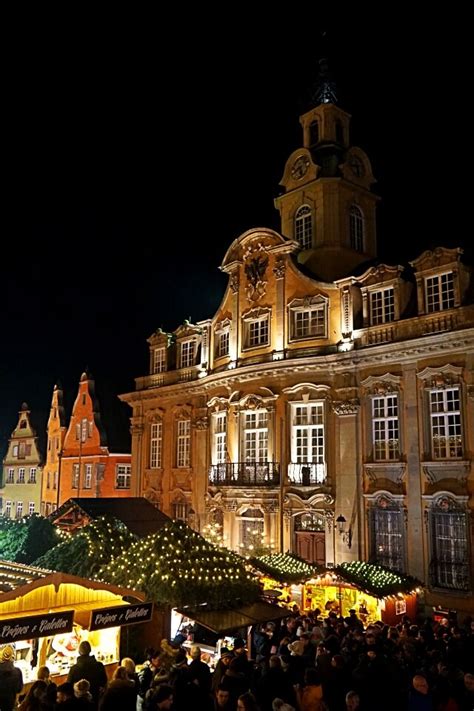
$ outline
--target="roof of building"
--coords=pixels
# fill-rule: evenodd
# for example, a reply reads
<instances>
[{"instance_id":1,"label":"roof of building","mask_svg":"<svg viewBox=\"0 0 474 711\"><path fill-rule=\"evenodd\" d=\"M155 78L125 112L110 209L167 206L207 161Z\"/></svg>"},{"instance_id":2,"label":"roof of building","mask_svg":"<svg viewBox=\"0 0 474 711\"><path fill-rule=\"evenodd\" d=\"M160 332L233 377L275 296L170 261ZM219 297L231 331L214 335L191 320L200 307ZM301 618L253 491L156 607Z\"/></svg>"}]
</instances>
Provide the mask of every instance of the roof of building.
<instances>
[{"instance_id":1,"label":"roof of building","mask_svg":"<svg viewBox=\"0 0 474 711\"><path fill-rule=\"evenodd\" d=\"M92 519L107 515L115 518L122 522L131 532L141 537L157 532L172 520L144 497L134 497L120 498L108 497L88 498L71 498L62 504L59 508L48 517L54 522L73 508Z\"/></svg>"}]
</instances>

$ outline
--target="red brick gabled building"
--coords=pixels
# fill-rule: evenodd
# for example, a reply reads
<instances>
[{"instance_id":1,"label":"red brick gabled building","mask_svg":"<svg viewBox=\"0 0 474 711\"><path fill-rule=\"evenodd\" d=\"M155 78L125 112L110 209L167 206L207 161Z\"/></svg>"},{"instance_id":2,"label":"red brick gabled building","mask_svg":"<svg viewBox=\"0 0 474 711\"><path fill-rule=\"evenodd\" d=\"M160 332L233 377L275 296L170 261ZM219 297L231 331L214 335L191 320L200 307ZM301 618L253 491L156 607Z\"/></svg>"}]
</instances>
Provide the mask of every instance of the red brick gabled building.
<instances>
[{"instance_id":1,"label":"red brick gabled building","mask_svg":"<svg viewBox=\"0 0 474 711\"><path fill-rule=\"evenodd\" d=\"M59 459L55 508L71 497L126 497L130 495L131 483L131 455L127 453L120 454L109 452L105 430L101 421L99 406L95 393L95 382L88 373L83 373L80 379L78 392L64 439ZM44 510L48 515L53 509L48 506L48 512L45 505L52 502L45 495ZM54 425L50 417L48 425L48 440L50 435L49 427Z\"/></svg>"}]
</instances>

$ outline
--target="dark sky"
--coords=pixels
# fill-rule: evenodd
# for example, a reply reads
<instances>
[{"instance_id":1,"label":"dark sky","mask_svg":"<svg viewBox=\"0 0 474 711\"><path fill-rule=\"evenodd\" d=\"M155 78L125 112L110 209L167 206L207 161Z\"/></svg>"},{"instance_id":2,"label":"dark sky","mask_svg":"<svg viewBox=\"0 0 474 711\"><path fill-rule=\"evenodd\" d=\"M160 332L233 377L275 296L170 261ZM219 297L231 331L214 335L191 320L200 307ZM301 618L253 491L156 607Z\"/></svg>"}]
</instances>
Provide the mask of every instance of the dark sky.
<instances>
[{"instance_id":1,"label":"dark sky","mask_svg":"<svg viewBox=\"0 0 474 711\"><path fill-rule=\"evenodd\" d=\"M57 19L47 32L20 34L6 71L10 77L3 99L3 245L1 267L3 345L0 356L0 437L3 444L12 430L20 404L27 400L42 426L48 411L53 384L60 378L70 407L81 372L88 366L95 379L110 442L124 446L128 409L117 402L115 394L133 389L133 378L147 372L147 337L159 326L172 330L187 317L195 321L214 315L227 281L217 269L228 246L242 231L255 226L279 227L273 201L287 156L302 143L298 117L307 106L308 91L317 77L317 58L327 53L339 84L340 105L353 114L352 142L368 151L378 182L375 188L383 200L379 212L379 252L388 262L405 262L435 244L470 246L472 231L469 205L471 132L467 107L472 79L466 74L467 49L458 18L422 18L416 25L399 16L331 23L272 12L257 18L227 4L227 15L188 13L186 24L143 15L103 18ZM329 31L325 47L321 38L321 30Z\"/></svg>"}]
</instances>

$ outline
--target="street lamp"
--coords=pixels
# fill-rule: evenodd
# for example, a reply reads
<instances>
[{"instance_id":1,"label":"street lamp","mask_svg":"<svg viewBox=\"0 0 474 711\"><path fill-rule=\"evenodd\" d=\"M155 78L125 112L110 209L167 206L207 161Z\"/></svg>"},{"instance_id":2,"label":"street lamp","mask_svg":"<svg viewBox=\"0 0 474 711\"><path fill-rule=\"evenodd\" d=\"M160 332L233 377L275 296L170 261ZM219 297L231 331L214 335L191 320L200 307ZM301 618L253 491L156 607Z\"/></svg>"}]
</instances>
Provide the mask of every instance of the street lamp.
<instances>
[{"instance_id":1,"label":"street lamp","mask_svg":"<svg viewBox=\"0 0 474 711\"><path fill-rule=\"evenodd\" d=\"M336 522L338 532L342 540L350 549L352 544L352 529L350 525L347 531L346 529L346 524L347 522L345 517L342 514L337 517Z\"/></svg>"}]
</instances>

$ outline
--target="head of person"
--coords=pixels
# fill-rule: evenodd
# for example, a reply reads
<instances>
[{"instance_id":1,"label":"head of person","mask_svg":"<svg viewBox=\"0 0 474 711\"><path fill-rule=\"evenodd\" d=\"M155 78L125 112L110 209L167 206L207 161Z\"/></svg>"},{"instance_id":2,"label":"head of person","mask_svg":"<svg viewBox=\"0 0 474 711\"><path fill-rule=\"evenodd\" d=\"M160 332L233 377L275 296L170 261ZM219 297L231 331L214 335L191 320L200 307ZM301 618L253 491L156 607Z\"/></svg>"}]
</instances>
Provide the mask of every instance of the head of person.
<instances>
[{"instance_id":1,"label":"head of person","mask_svg":"<svg viewBox=\"0 0 474 711\"><path fill-rule=\"evenodd\" d=\"M175 660L175 665L183 665L183 666L187 664L187 655L185 650L183 649L179 649L176 655Z\"/></svg>"},{"instance_id":2,"label":"head of person","mask_svg":"<svg viewBox=\"0 0 474 711\"><path fill-rule=\"evenodd\" d=\"M129 676L127 671L125 667L124 666L120 666L115 669L115 670L113 674L113 679L116 680L124 680L128 681L129 680Z\"/></svg>"},{"instance_id":3,"label":"head of person","mask_svg":"<svg viewBox=\"0 0 474 711\"><path fill-rule=\"evenodd\" d=\"M40 666L38 670L37 675L37 679L40 680L45 681L46 683L50 682L50 671L48 667L46 666Z\"/></svg>"},{"instance_id":4,"label":"head of person","mask_svg":"<svg viewBox=\"0 0 474 711\"><path fill-rule=\"evenodd\" d=\"M83 655L88 656L91 652L91 647L90 643L86 640L84 640L80 643L79 647L78 652L79 650L79 655Z\"/></svg>"},{"instance_id":5,"label":"head of person","mask_svg":"<svg viewBox=\"0 0 474 711\"><path fill-rule=\"evenodd\" d=\"M360 698L357 692L350 690L346 695L345 699L346 707L347 711L358 711L360 704Z\"/></svg>"},{"instance_id":6,"label":"head of person","mask_svg":"<svg viewBox=\"0 0 474 711\"><path fill-rule=\"evenodd\" d=\"M416 675L413 677L412 684L414 689L421 694L425 695L428 694L429 686L428 688L428 683L425 677L421 675Z\"/></svg>"},{"instance_id":7,"label":"head of person","mask_svg":"<svg viewBox=\"0 0 474 711\"><path fill-rule=\"evenodd\" d=\"M34 700L42 701L46 698L47 690L47 685L45 681L41 680L36 680L32 685L29 690L26 698L28 702L34 703L33 699Z\"/></svg>"},{"instance_id":8,"label":"head of person","mask_svg":"<svg viewBox=\"0 0 474 711\"><path fill-rule=\"evenodd\" d=\"M162 710L167 710L171 709L173 701L173 688L168 685L160 685L157 689L152 695L150 708L154 708Z\"/></svg>"},{"instance_id":9,"label":"head of person","mask_svg":"<svg viewBox=\"0 0 474 711\"><path fill-rule=\"evenodd\" d=\"M0 662L3 663L13 663L14 657L14 650L12 646L11 645L7 645L1 650L0 655Z\"/></svg>"},{"instance_id":10,"label":"head of person","mask_svg":"<svg viewBox=\"0 0 474 711\"><path fill-rule=\"evenodd\" d=\"M294 711L294 707L288 704L283 700L279 698L275 698L272 703L272 711Z\"/></svg>"},{"instance_id":11,"label":"head of person","mask_svg":"<svg viewBox=\"0 0 474 711\"><path fill-rule=\"evenodd\" d=\"M238 697L237 704L237 711L258 711L258 707L254 696L251 692L247 692Z\"/></svg>"},{"instance_id":12,"label":"head of person","mask_svg":"<svg viewBox=\"0 0 474 711\"><path fill-rule=\"evenodd\" d=\"M239 655L244 654L246 651L246 646L245 641L241 638L235 638L234 641L233 650L234 648L234 654Z\"/></svg>"},{"instance_id":13,"label":"head of person","mask_svg":"<svg viewBox=\"0 0 474 711\"><path fill-rule=\"evenodd\" d=\"M230 696L230 691L226 686L221 684L216 690L216 703L218 708L225 708L229 702Z\"/></svg>"},{"instance_id":14,"label":"head of person","mask_svg":"<svg viewBox=\"0 0 474 711\"><path fill-rule=\"evenodd\" d=\"M464 676L464 685L467 691L471 693L474 693L474 674L470 673L466 673Z\"/></svg>"},{"instance_id":15,"label":"head of person","mask_svg":"<svg viewBox=\"0 0 474 711\"><path fill-rule=\"evenodd\" d=\"M191 647L190 654L191 658L193 661L200 660L201 658L201 649L198 645L194 645Z\"/></svg>"},{"instance_id":16,"label":"head of person","mask_svg":"<svg viewBox=\"0 0 474 711\"><path fill-rule=\"evenodd\" d=\"M65 682L57 687L57 703L63 703L70 699L74 697L74 688L72 683L68 682Z\"/></svg>"},{"instance_id":17,"label":"head of person","mask_svg":"<svg viewBox=\"0 0 474 711\"><path fill-rule=\"evenodd\" d=\"M81 679L74 684L74 694L76 698L87 697L90 692L90 682L86 679Z\"/></svg>"},{"instance_id":18,"label":"head of person","mask_svg":"<svg viewBox=\"0 0 474 711\"><path fill-rule=\"evenodd\" d=\"M281 661L280 657L276 655L272 655L269 659L269 667L272 668L281 669L282 667Z\"/></svg>"},{"instance_id":19,"label":"head of person","mask_svg":"<svg viewBox=\"0 0 474 711\"><path fill-rule=\"evenodd\" d=\"M121 666L125 668L127 672L128 675L131 676L135 673L135 662L130 658L126 657L121 660Z\"/></svg>"},{"instance_id":20,"label":"head of person","mask_svg":"<svg viewBox=\"0 0 474 711\"><path fill-rule=\"evenodd\" d=\"M222 647L220 653L220 658L225 666L229 666L230 662L234 658L234 654L226 647Z\"/></svg>"}]
</instances>

